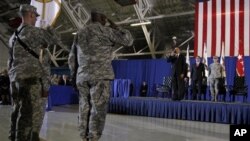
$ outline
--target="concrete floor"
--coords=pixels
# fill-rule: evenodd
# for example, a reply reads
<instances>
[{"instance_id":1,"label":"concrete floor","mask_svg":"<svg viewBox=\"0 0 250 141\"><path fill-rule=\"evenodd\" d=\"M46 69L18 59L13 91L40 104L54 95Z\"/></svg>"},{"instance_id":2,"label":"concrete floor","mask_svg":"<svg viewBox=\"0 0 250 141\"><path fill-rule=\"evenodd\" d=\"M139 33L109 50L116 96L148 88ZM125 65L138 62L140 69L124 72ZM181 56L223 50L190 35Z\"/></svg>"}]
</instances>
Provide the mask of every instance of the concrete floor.
<instances>
[{"instance_id":1,"label":"concrete floor","mask_svg":"<svg viewBox=\"0 0 250 141\"><path fill-rule=\"evenodd\" d=\"M210 123L204 122L199 122L180 120L165 119L161 118L156 118L136 116L119 115L113 114L108 114L105 127L102 138L101 137L100 141L229 141L229 125L225 124ZM45 116L43 126L41 131L40 136L48 141L80 141L80 139L77 128L78 105L66 105L64 106L53 107L53 111L47 112ZM8 141L7 137L8 133L10 120L9 120L11 108L10 106L6 106L0 105L0 141Z\"/></svg>"}]
</instances>

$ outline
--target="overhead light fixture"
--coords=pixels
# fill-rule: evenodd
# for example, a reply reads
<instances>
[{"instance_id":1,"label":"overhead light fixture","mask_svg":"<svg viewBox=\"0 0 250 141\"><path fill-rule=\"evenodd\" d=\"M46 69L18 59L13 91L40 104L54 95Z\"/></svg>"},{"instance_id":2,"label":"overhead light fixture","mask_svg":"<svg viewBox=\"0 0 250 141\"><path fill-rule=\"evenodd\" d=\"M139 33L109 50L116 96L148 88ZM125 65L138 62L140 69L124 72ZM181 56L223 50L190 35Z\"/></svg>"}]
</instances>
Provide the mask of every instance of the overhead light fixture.
<instances>
[{"instance_id":1,"label":"overhead light fixture","mask_svg":"<svg viewBox=\"0 0 250 141\"><path fill-rule=\"evenodd\" d=\"M77 33L78 32L73 32L72 35L76 35Z\"/></svg>"},{"instance_id":2,"label":"overhead light fixture","mask_svg":"<svg viewBox=\"0 0 250 141\"><path fill-rule=\"evenodd\" d=\"M151 24L151 21L147 21L143 22L130 24L130 26L137 26L144 25Z\"/></svg>"}]
</instances>

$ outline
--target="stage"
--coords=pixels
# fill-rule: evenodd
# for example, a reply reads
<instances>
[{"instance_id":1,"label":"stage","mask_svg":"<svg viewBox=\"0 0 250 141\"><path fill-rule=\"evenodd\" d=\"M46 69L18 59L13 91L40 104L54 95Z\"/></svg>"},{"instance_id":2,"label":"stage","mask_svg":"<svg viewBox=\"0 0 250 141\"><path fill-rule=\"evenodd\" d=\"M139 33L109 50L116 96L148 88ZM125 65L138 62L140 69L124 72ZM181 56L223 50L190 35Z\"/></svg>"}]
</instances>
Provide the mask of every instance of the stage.
<instances>
[{"instance_id":1,"label":"stage","mask_svg":"<svg viewBox=\"0 0 250 141\"><path fill-rule=\"evenodd\" d=\"M172 119L189 120L193 121L210 122L216 123L235 124L250 124L250 103L236 102L222 102L200 101L187 100L177 101L172 101L171 99L159 97L160 98L152 97L111 97L109 104L109 112L111 113L131 115L143 116L163 118ZM76 104L78 103L78 95L72 87L60 86L53 86L50 90L50 94L48 100L47 111L52 110L52 107L61 105Z\"/></svg>"},{"instance_id":2,"label":"stage","mask_svg":"<svg viewBox=\"0 0 250 141\"><path fill-rule=\"evenodd\" d=\"M250 125L250 103L242 103L234 102L236 103L222 102L198 101L187 100L177 101L173 101L169 99L165 98L145 97L147 98L141 97L129 97L127 98L111 98L109 105L109 112L112 113L131 115L143 116L163 118L173 119L188 120L206 122L222 123L229 124L246 124Z\"/></svg>"}]
</instances>

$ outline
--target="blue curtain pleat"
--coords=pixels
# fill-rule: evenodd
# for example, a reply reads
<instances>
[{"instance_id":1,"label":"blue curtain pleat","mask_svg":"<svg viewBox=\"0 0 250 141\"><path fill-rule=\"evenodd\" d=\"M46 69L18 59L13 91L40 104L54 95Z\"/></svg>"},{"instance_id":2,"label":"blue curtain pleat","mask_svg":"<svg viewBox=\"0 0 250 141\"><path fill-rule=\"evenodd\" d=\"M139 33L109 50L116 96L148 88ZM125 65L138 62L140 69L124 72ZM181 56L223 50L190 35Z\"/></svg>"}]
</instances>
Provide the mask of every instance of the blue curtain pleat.
<instances>
[{"instance_id":1,"label":"blue curtain pleat","mask_svg":"<svg viewBox=\"0 0 250 141\"><path fill-rule=\"evenodd\" d=\"M208 122L224 123L231 124L245 124L250 125L250 109L249 105L243 104L220 103L208 102L200 102L184 101L182 102L157 99L131 98L111 98L109 106L109 112L114 113L127 114L132 115L143 116L156 117L172 119L178 119Z\"/></svg>"}]
</instances>

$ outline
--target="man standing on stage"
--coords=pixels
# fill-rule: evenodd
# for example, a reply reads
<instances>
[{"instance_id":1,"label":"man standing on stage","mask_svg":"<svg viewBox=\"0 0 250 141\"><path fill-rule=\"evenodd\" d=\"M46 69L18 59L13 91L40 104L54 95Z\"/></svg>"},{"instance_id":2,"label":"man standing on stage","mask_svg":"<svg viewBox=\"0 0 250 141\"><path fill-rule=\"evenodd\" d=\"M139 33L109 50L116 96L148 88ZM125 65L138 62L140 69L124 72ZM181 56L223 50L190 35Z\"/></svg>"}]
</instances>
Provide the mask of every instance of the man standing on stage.
<instances>
[{"instance_id":1,"label":"man standing on stage","mask_svg":"<svg viewBox=\"0 0 250 141\"><path fill-rule=\"evenodd\" d=\"M172 80L173 96L172 100L182 100L184 97L185 90L185 86L184 77L185 77L187 73L186 64L186 60L184 55L182 55L180 50L179 47L176 47L172 52L170 56L168 57L167 61L172 63Z\"/></svg>"},{"instance_id":2,"label":"man standing on stage","mask_svg":"<svg viewBox=\"0 0 250 141\"><path fill-rule=\"evenodd\" d=\"M197 99L197 89L198 91L199 97L201 94L202 86L202 82L205 77L205 67L203 63L202 64L200 56L198 56L196 57L196 61L191 67L191 74L192 90L192 99L195 100Z\"/></svg>"},{"instance_id":3,"label":"man standing on stage","mask_svg":"<svg viewBox=\"0 0 250 141\"><path fill-rule=\"evenodd\" d=\"M211 97L211 101L215 101L215 102L217 101L217 97L219 90L218 85L219 87L219 82L222 77L222 73L224 69L223 70L223 66L219 63L218 58L217 56L213 56L213 61L214 61L211 65L210 63L209 70L209 77L210 87Z\"/></svg>"}]
</instances>

